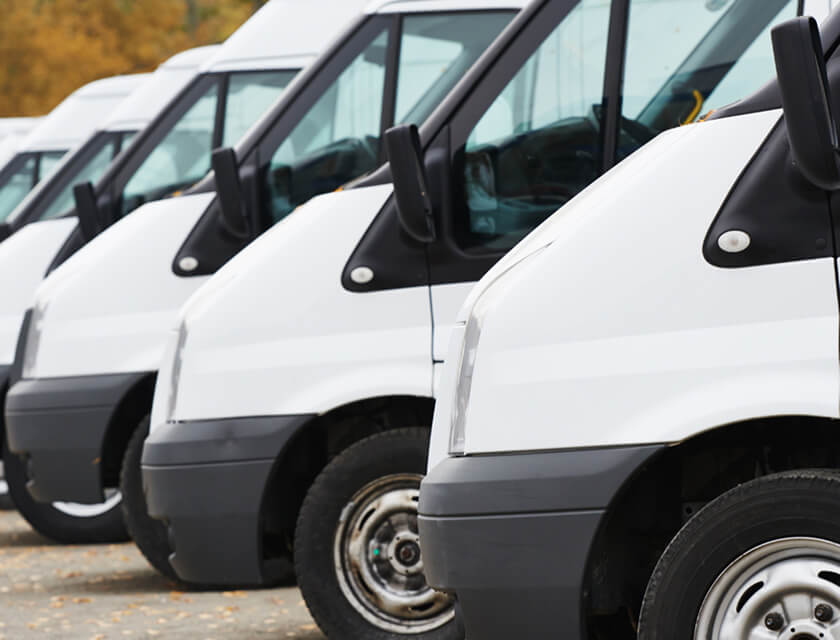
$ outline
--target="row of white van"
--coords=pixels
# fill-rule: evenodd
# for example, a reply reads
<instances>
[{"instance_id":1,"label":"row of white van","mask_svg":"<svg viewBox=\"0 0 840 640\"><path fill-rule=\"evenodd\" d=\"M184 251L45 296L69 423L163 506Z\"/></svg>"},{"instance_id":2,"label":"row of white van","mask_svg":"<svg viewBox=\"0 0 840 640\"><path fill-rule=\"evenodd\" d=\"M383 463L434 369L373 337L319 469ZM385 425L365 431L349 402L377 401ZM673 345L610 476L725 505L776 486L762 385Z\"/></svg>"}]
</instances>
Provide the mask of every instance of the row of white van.
<instances>
[{"instance_id":1,"label":"row of white van","mask_svg":"<svg viewBox=\"0 0 840 640\"><path fill-rule=\"evenodd\" d=\"M107 80L73 95L35 130L82 130L59 112L87 91L126 96L117 108L84 106L87 137L6 214L0 253L0 363L5 381L4 464L10 496L33 528L61 542L132 540L160 573L192 586L261 586L296 579L314 619L330 638L494 639L498 638L667 639L840 638L840 548L836 426L840 413L840 331L833 190L840 186L832 81L840 80L840 16L827 0L384 0L367 7L346 0L272 0L223 45L178 55L150 76ZM0 171L0 194L22 174L23 151ZM827 19L820 37L804 13Z\"/></svg>"}]
</instances>

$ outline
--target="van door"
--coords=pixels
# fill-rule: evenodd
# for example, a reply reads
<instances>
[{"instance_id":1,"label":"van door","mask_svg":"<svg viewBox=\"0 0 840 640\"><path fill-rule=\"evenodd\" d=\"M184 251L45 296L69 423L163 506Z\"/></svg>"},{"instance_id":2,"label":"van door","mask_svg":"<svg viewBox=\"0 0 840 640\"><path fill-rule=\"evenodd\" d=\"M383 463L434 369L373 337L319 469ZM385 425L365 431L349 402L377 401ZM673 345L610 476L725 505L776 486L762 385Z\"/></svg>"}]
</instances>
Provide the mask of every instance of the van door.
<instances>
[{"instance_id":1,"label":"van door","mask_svg":"<svg viewBox=\"0 0 840 640\"><path fill-rule=\"evenodd\" d=\"M428 247L434 332L432 349L434 361L443 361L453 320L474 281L528 233L602 174L665 129L693 122L703 115L751 93L775 75L769 32L773 24L797 15L798 4L795 0L700 2L693 0L634 0L605 3L599 0L582 0L562 18L539 18L530 27L534 36L519 39L542 44L505 78L488 80L497 90L479 89L453 119L446 135L438 136L427 153L427 167L436 147L450 145L451 185L439 208L439 239ZM549 32L544 25L557 25Z\"/></svg>"}]
</instances>

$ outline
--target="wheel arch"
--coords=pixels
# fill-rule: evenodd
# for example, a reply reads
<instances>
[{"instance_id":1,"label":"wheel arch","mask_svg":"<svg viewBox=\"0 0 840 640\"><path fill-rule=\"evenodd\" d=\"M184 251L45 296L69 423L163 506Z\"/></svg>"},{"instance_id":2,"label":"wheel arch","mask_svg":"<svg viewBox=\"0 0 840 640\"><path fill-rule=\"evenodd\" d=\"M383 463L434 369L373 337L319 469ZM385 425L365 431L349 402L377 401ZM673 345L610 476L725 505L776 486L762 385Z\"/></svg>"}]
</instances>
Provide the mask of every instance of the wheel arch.
<instances>
[{"instance_id":1,"label":"wheel arch","mask_svg":"<svg viewBox=\"0 0 840 640\"><path fill-rule=\"evenodd\" d=\"M157 372L149 372L141 377L130 387L126 391L116 406L109 419L102 445L101 456L101 464L103 487L118 487L123 457L129 442L141 419L151 412L153 397Z\"/></svg>"},{"instance_id":2,"label":"wheel arch","mask_svg":"<svg viewBox=\"0 0 840 640\"><path fill-rule=\"evenodd\" d=\"M584 606L590 623L590 638L610 637L616 640L635 640L635 626L645 587L657 561L669 542L698 509L738 484L776 472L813 468L840 468L840 439L836 438L840 423L837 419L810 415L781 415L744 420L717 426L664 449L637 469L616 494L606 511L590 550L584 590Z\"/></svg>"},{"instance_id":3,"label":"wheel arch","mask_svg":"<svg viewBox=\"0 0 840 640\"><path fill-rule=\"evenodd\" d=\"M408 426L431 427L435 399L430 397L409 395L391 395L366 398L336 407L300 425L285 447L278 454L266 484L260 507L263 555L265 559L287 555L291 549L295 524L305 495L315 478L332 458L356 442L372 434Z\"/></svg>"}]
</instances>

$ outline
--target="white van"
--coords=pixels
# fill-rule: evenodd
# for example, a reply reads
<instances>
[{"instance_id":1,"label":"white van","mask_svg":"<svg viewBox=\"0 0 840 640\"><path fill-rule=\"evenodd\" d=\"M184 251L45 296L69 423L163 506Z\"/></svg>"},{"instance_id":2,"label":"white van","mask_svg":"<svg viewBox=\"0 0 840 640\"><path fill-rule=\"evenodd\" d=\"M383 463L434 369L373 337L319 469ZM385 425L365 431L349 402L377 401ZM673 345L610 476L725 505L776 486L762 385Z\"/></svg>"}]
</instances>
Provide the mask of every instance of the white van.
<instances>
[{"instance_id":1,"label":"white van","mask_svg":"<svg viewBox=\"0 0 840 640\"><path fill-rule=\"evenodd\" d=\"M98 180L99 169L87 178L92 182L76 186L75 182L83 178L68 163L58 180L19 206L5 233L20 230L0 245L0 272L16 274L0 286L0 390L4 399L16 345L26 309L31 306L35 289L43 277L109 225L147 201L174 195L200 181L210 168L211 149L237 141L279 97L301 68L308 65L357 12L363 0L316 0L302 5L295 0L271 0L241 27L198 68L189 70L191 81L173 98L169 92L149 107L152 120L110 164ZM20 512L38 532L57 541L72 542L121 540L126 537L118 492L109 492L107 499L94 507L64 502L43 505L34 501L26 489L26 478L19 459L6 460L7 483ZM101 468L106 483L114 484L118 480L125 441L119 436L107 445L117 456L104 455L105 465ZM83 197L83 209L79 211L76 200L77 192ZM63 457L60 464L69 464L69 457ZM151 397L151 379L146 393ZM91 146L94 161L98 153Z\"/></svg>"},{"instance_id":2,"label":"white van","mask_svg":"<svg viewBox=\"0 0 840 640\"><path fill-rule=\"evenodd\" d=\"M129 532L153 565L174 578L165 526L148 516L140 478L140 455L147 432L156 372L179 307L221 264L263 231L312 196L335 189L379 167L385 159L380 135L396 122L418 122L425 117L517 13L520 0L436 0L430 3L379 1L357 17L342 37L292 84L284 97L233 151L225 148L215 154L217 170L220 157L229 173L216 171L215 181L240 174L249 216L243 217L240 199L215 198L213 178L195 188L196 194L153 204L113 226L51 275L40 287L30 319L21 335L28 355L17 359L23 379L13 385L7 400L7 433L11 450L22 455L20 481L37 500L101 503L106 489L121 486ZM284 557L264 577L271 581L289 576L289 564ZM54 343L54 327L64 335Z\"/></svg>"},{"instance_id":3,"label":"white van","mask_svg":"<svg viewBox=\"0 0 840 640\"><path fill-rule=\"evenodd\" d=\"M165 522L174 550L171 562L181 579L206 583L265 584L293 553L301 590L317 622L328 635L340 637L457 637L452 600L427 588L417 539L416 500L425 463L435 384L456 312L474 282L525 234L603 172L665 128L694 119L704 109L719 108L773 75L768 26L797 12L797 3L735 2L707 7L704 2L616 2L549 0L532 3L513 22L423 126L418 143L410 129L398 128L391 135L409 142L392 160L412 160L416 145L423 147L428 200L412 210L396 205L386 170L351 188L311 200L236 257L189 300L171 337L158 378L151 433L143 453L143 473L150 513ZM68 318L78 313L69 296L74 275L68 268L65 282L45 283L36 303L41 323L19 357L34 355L34 370L60 365ZM228 186L220 180L222 203Z\"/></svg>"},{"instance_id":4,"label":"white van","mask_svg":"<svg viewBox=\"0 0 840 640\"><path fill-rule=\"evenodd\" d=\"M114 110L130 93L143 86L150 77L146 74L118 76L90 83L72 93L45 118L14 118L0 119L0 221L0 242L11 234L12 228L8 221L13 212L42 179L50 175L67 156L67 152L81 144ZM16 313L17 322L10 327L0 319L0 335L11 330L9 353L5 362L10 363L22 315L29 303ZM26 277L26 271L18 261L3 266L3 283L20 283L20 276ZM4 478L3 465L0 461L0 508L11 507L7 484ZM0 390L5 389L7 380L4 367L0 366ZM4 300L0 297L0 318L3 314ZM30 299L35 285L29 284ZM37 280L43 277L43 269Z\"/></svg>"},{"instance_id":5,"label":"white van","mask_svg":"<svg viewBox=\"0 0 840 640\"><path fill-rule=\"evenodd\" d=\"M840 383L836 216L840 182L834 114L840 113L840 10L823 24L823 44L812 19L800 18L773 30L779 82L723 117L663 134L552 217L478 283L459 313L435 415L428 473L420 494L420 524L426 571L432 584L458 596L471 640L508 639L524 628L532 638L554 637L558 627L569 640L600 638L654 640L835 639L840 619L840 483L837 432L840 409Z\"/></svg>"},{"instance_id":6,"label":"white van","mask_svg":"<svg viewBox=\"0 0 840 640\"><path fill-rule=\"evenodd\" d=\"M149 78L149 74L133 74L113 77L94 81L73 92L31 130L16 146L15 154L0 168L0 222L4 223L20 202L39 181L52 172L67 152L83 142L117 106L133 91ZM9 236L9 228L0 223L0 239Z\"/></svg>"}]
</instances>

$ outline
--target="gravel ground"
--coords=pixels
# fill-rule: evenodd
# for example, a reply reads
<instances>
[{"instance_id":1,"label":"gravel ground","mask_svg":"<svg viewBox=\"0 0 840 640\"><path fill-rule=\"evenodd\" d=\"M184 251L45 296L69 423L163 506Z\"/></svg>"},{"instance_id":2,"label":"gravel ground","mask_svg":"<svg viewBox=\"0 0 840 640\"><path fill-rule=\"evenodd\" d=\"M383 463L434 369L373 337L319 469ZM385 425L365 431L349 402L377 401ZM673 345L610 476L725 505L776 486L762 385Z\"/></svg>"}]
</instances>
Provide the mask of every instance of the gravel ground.
<instances>
[{"instance_id":1,"label":"gravel ground","mask_svg":"<svg viewBox=\"0 0 840 640\"><path fill-rule=\"evenodd\" d=\"M123 638L176 638L253 640L271 638L297 638L303 640L325 640L312 621L297 588L247 591L184 593L149 567L133 545L60 546L52 544L38 535L14 512L0 511L0 640L24 638L50 638L100 640Z\"/></svg>"}]
</instances>

